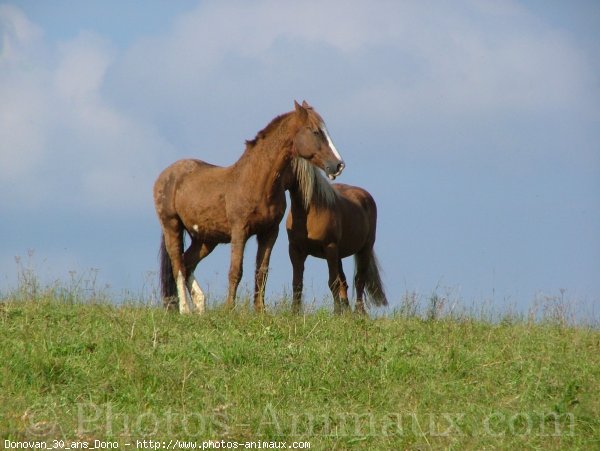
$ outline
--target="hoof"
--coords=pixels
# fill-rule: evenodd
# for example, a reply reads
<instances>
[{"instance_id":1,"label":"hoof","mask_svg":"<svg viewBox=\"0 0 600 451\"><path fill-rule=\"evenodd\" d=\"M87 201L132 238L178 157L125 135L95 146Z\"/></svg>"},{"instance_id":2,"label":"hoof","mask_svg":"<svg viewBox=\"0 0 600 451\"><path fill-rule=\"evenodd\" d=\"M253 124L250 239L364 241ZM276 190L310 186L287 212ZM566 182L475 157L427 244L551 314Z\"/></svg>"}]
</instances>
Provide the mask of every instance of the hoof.
<instances>
[{"instance_id":1,"label":"hoof","mask_svg":"<svg viewBox=\"0 0 600 451\"><path fill-rule=\"evenodd\" d=\"M366 308L365 310L364 304L360 303L362 304L357 304L355 308L355 314L365 316L367 315Z\"/></svg>"}]
</instances>

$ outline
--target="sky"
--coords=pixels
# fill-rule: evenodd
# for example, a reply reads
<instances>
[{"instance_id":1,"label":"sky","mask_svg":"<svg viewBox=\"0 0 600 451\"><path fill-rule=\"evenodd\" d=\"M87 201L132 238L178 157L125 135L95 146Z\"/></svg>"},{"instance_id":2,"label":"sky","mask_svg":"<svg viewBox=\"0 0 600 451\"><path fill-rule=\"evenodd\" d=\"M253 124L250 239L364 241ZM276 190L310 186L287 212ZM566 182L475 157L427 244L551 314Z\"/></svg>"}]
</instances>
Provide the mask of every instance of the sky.
<instances>
[{"instance_id":1,"label":"sky","mask_svg":"<svg viewBox=\"0 0 600 451\"><path fill-rule=\"evenodd\" d=\"M366 188L379 204L377 249L392 310L411 292L425 300L434 292L462 305L528 311L545 300L561 297L584 309L586 315L600 315L600 278L600 3L593 1L352 1L115 1L0 1L0 293L18 286L19 264L31 267L42 282L92 279L119 298L119 293L148 294L155 289L160 228L153 208L152 184L162 169L178 159L192 157L225 166L237 161L245 144L275 116L293 109L293 100L307 100L322 115L347 167L338 181ZM213 300L224 298L229 261L229 245L220 246L196 268L196 277ZM267 294L271 301L291 290L291 270L283 221L272 258ZM305 300L327 300L326 262L308 258L305 279ZM246 248L241 295L251 290L255 247L253 239ZM353 260L345 259L346 274L353 274Z\"/></svg>"}]
</instances>

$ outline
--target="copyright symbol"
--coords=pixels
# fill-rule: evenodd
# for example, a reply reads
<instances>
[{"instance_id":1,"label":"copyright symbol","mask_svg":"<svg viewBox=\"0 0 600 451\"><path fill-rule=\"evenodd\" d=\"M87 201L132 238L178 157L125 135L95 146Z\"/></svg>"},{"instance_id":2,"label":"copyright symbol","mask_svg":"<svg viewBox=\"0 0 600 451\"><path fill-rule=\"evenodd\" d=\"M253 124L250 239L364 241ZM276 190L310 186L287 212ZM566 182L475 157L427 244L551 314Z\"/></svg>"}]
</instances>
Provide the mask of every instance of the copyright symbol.
<instances>
[{"instance_id":1,"label":"copyright symbol","mask_svg":"<svg viewBox=\"0 0 600 451\"><path fill-rule=\"evenodd\" d=\"M24 431L26 436L40 438L56 435L59 431L59 427L56 414L53 408L41 403L36 403L28 408L24 413L21 418L24 424Z\"/></svg>"}]
</instances>

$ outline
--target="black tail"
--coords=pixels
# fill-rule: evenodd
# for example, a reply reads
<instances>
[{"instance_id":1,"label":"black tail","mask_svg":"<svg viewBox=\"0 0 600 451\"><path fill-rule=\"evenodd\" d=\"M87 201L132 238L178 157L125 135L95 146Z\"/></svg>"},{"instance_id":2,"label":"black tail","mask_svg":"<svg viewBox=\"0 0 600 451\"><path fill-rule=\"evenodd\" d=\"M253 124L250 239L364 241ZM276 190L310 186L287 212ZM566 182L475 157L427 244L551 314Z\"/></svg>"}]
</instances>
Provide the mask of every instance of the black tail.
<instances>
[{"instance_id":1,"label":"black tail","mask_svg":"<svg viewBox=\"0 0 600 451\"><path fill-rule=\"evenodd\" d=\"M178 302L176 281L173 275L172 263L167 251L165 243L164 234L161 237L161 243L159 252L160 266L160 283L161 293L163 300L163 304L167 310L178 310Z\"/></svg>"},{"instance_id":2,"label":"black tail","mask_svg":"<svg viewBox=\"0 0 600 451\"><path fill-rule=\"evenodd\" d=\"M387 306L388 302L380 275L380 265L373 249L367 255L368 260L365 275L365 283L366 301L376 306ZM358 255L355 255L355 268L359 267Z\"/></svg>"}]
</instances>

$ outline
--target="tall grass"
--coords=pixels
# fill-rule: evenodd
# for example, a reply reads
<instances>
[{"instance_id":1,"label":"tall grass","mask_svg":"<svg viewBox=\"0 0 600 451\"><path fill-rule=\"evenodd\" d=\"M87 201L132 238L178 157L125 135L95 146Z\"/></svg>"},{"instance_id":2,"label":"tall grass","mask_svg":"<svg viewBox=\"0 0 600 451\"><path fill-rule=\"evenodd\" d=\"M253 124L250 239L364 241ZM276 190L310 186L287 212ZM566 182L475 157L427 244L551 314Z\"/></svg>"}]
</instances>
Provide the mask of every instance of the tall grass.
<instances>
[{"instance_id":1,"label":"tall grass","mask_svg":"<svg viewBox=\"0 0 600 451\"><path fill-rule=\"evenodd\" d=\"M243 303L233 312L214 307L204 316L171 315L154 306L130 302L118 306L89 294L56 287L21 287L17 292L5 294L0 306L0 440L12 443L28 440L92 443L96 440L115 440L123 446L136 440L188 440L201 445L205 440L310 442L312 449L599 449L600 441L600 331L590 326L574 326L555 318L514 317L492 322L444 308L452 303L442 296L428 298L429 310L417 306L417 299L408 297L396 314L376 319L351 316L334 316L319 307L302 316L292 316L284 299L270 314L256 315Z\"/></svg>"}]
</instances>

